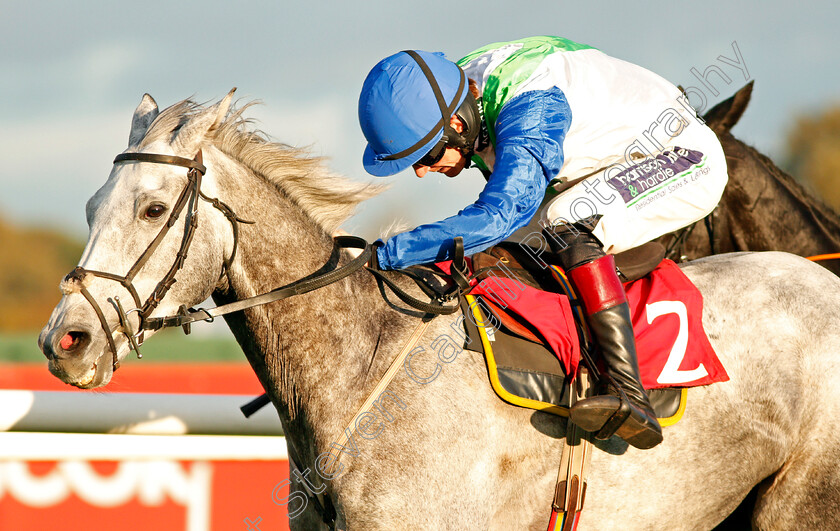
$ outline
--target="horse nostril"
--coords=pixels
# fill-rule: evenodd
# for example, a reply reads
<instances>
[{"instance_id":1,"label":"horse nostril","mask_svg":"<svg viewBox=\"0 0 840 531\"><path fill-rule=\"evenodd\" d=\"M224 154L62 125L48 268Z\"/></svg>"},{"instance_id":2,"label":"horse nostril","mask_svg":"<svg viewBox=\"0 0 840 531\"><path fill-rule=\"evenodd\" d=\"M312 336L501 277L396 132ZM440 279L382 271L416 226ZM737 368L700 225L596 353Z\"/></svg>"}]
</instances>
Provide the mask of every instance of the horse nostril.
<instances>
[{"instance_id":1,"label":"horse nostril","mask_svg":"<svg viewBox=\"0 0 840 531\"><path fill-rule=\"evenodd\" d=\"M90 339L90 337L88 333L80 331L70 331L63 335L59 341L58 346L61 351L69 353L82 347L88 343Z\"/></svg>"}]
</instances>

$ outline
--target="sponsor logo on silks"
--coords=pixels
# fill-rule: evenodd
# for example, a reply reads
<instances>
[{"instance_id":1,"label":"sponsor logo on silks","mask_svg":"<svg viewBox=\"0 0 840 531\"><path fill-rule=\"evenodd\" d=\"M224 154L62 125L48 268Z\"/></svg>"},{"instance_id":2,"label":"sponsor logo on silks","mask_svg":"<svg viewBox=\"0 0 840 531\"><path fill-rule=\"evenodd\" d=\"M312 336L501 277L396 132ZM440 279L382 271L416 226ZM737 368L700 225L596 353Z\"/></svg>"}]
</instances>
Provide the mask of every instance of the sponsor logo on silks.
<instances>
[{"instance_id":1,"label":"sponsor logo on silks","mask_svg":"<svg viewBox=\"0 0 840 531\"><path fill-rule=\"evenodd\" d=\"M704 166L707 158L700 151L676 147L672 150L665 151L653 158L648 158L609 178L607 182L618 191L628 207L653 194L660 192L659 196L664 196L669 190L664 189L667 185L687 176L695 170Z\"/></svg>"}]
</instances>

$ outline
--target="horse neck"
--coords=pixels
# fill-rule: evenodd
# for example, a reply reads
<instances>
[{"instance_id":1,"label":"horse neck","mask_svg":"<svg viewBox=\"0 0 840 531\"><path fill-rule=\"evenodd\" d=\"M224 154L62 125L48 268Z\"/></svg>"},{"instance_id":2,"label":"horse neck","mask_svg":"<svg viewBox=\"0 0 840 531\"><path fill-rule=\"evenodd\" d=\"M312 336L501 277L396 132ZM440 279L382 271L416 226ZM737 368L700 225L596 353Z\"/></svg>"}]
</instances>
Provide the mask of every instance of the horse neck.
<instances>
[{"instance_id":1,"label":"horse neck","mask_svg":"<svg viewBox=\"0 0 840 531\"><path fill-rule=\"evenodd\" d=\"M371 386L372 362L384 331L397 342L402 329L411 325L410 319L399 317L385 305L370 274L360 271L338 282L315 291L226 316L226 320L265 389L278 409L287 434L299 440L332 441L364 400L363 392ZM256 223L252 225L241 225L236 259L229 276L228 288L215 292L214 299L220 304L261 294L307 276L327 262L333 249L332 238L301 209L269 183L239 165L237 172L230 172L220 179L220 189L238 215Z\"/></svg>"},{"instance_id":2,"label":"horse neck","mask_svg":"<svg viewBox=\"0 0 840 531\"><path fill-rule=\"evenodd\" d=\"M840 251L840 218L828 207L810 194L796 181L777 167L771 160L727 133L722 138L728 160L730 180L721 202L723 219L732 235L730 242L723 241L724 248L717 251L764 250L781 250L805 256Z\"/></svg>"}]
</instances>

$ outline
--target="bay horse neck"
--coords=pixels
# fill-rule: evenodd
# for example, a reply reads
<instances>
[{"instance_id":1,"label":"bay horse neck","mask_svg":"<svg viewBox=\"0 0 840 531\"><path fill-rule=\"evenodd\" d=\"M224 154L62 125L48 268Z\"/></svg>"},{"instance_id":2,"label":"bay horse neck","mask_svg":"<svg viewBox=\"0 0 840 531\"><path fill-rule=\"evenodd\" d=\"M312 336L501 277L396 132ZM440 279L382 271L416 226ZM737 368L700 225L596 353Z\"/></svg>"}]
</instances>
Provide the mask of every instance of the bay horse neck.
<instances>
[{"instance_id":1,"label":"bay horse neck","mask_svg":"<svg viewBox=\"0 0 840 531\"><path fill-rule=\"evenodd\" d=\"M386 329L391 341L399 343L402 329L411 327L415 320L401 316L389 308L382 299L371 276L362 270L340 281L312 292L225 316L226 321L267 392L277 407L287 433L304 430L307 436L297 433L299 439L334 438L364 398L365 384L372 380L372 362ZM239 249L226 287L217 290L212 297L219 305L263 293L307 276L329 261L333 248L332 237L299 206L273 185L235 161L227 158L218 178L220 193L239 216L257 223L240 227Z\"/></svg>"},{"instance_id":2,"label":"bay horse neck","mask_svg":"<svg viewBox=\"0 0 840 531\"><path fill-rule=\"evenodd\" d=\"M776 250L806 256L840 252L840 216L762 154L731 135L731 128L738 123L750 102L753 85L752 80L731 97L721 102L704 115L704 121L718 136L726 156L729 181L718 207L706 221L706 227L694 227L689 229L687 238L679 253L688 259L694 259L722 252ZM832 260L818 263L840 275L840 262ZM673 241L674 235L667 235L661 240L667 245Z\"/></svg>"},{"instance_id":3,"label":"bay horse neck","mask_svg":"<svg viewBox=\"0 0 840 531\"><path fill-rule=\"evenodd\" d=\"M802 185L780 169L767 157L725 132L719 135L725 150L729 167L730 180L721 202L721 212L717 217L724 217L731 237L721 242L722 248L716 252L751 250L781 250L805 256L836 252L840 251L840 217L829 207L806 191Z\"/></svg>"}]
</instances>

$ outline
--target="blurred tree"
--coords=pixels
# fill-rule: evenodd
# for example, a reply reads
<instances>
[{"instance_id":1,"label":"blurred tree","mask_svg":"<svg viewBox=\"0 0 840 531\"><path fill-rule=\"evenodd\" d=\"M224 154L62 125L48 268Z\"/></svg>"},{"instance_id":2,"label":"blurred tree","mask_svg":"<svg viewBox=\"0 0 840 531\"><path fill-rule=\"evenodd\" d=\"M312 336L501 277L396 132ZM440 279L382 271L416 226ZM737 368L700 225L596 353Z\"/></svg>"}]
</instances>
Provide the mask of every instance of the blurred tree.
<instances>
[{"instance_id":1,"label":"blurred tree","mask_svg":"<svg viewBox=\"0 0 840 531\"><path fill-rule=\"evenodd\" d=\"M37 331L46 323L53 308L61 296L58 286L61 279L75 266L83 249L83 244L51 230L31 228L16 227L0 219L0 332Z\"/></svg>"},{"instance_id":2,"label":"blurred tree","mask_svg":"<svg viewBox=\"0 0 840 531\"><path fill-rule=\"evenodd\" d=\"M799 118L788 136L787 170L807 185L811 186L824 201L836 209L840 209L840 106L835 106L820 113Z\"/></svg>"}]
</instances>

